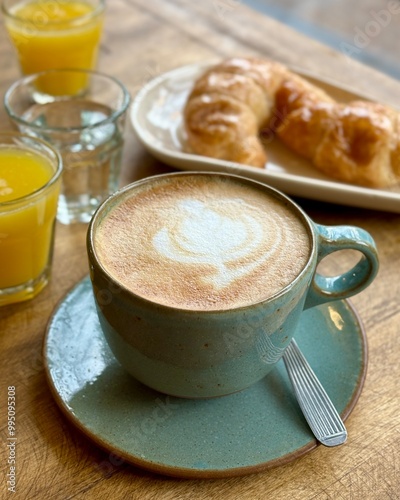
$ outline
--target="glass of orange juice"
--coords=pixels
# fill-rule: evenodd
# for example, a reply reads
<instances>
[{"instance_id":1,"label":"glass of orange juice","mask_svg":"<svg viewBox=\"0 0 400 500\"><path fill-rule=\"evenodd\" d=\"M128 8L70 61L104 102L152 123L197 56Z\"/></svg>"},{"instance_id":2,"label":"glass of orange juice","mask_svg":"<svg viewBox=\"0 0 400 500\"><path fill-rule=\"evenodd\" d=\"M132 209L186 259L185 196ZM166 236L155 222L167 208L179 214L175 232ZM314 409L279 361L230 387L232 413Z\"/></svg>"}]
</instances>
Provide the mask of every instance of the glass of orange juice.
<instances>
[{"instance_id":1,"label":"glass of orange juice","mask_svg":"<svg viewBox=\"0 0 400 500\"><path fill-rule=\"evenodd\" d=\"M30 74L49 69L62 68L71 68L94 69L97 63L98 50L102 29L105 0L3 0L2 7L8 32L17 52L20 65L23 74ZM73 79L56 81L53 79L48 82L44 81L40 82L42 91L55 95L71 95L81 92L85 87L85 81Z\"/></svg>"},{"instance_id":2,"label":"glass of orange juice","mask_svg":"<svg viewBox=\"0 0 400 500\"><path fill-rule=\"evenodd\" d=\"M0 133L0 306L33 298L45 287L49 280L50 276L53 248L55 221L62 168L62 162L59 153L44 141L18 133Z\"/></svg>"}]
</instances>

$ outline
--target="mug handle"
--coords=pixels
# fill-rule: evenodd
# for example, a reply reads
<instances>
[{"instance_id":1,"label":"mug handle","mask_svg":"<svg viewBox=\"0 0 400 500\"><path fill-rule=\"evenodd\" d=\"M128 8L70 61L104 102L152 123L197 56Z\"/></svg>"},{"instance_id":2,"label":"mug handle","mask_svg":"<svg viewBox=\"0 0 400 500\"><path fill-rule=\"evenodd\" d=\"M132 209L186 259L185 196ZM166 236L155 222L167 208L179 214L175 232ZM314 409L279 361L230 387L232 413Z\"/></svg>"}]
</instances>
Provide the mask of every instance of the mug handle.
<instances>
[{"instance_id":1,"label":"mug handle","mask_svg":"<svg viewBox=\"0 0 400 500\"><path fill-rule=\"evenodd\" d=\"M334 277L326 277L320 274L315 271L308 293L305 303L304 309L306 309L321 304L350 297L360 292L368 286L369 286L376 276L379 268L379 263L376 245L370 234L366 231L360 228L352 226L326 226L314 224L318 250L317 259L317 267L323 258L332 253L339 250L348 249L357 250L363 254L358 262L353 268L346 272Z\"/></svg>"}]
</instances>

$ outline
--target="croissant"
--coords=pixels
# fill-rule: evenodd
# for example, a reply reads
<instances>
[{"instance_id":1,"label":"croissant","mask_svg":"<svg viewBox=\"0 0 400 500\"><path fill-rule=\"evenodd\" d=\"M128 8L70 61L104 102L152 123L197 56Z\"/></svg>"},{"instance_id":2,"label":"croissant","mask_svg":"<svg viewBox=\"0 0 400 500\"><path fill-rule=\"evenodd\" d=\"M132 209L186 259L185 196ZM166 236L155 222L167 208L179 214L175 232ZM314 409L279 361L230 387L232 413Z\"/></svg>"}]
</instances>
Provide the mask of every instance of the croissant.
<instances>
[{"instance_id":1,"label":"croissant","mask_svg":"<svg viewBox=\"0 0 400 500\"><path fill-rule=\"evenodd\" d=\"M387 187L400 181L400 114L390 108L373 102L357 101L346 104L336 102L324 91L277 62L255 58L231 58L211 68L196 81L184 108L184 122L189 150L197 154L262 168L267 161L267 154L262 142L263 132L273 133L291 150L310 161L316 168L328 175L341 181L372 187Z\"/></svg>"},{"instance_id":2,"label":"croissant","mask_svg":"<svg viewBox=\"0 0 400 500\"><path fill-rule=\"evenodd\" d=\"M235 162L261 167L265 165L267 158L265 150L258 136L259 130L265 125L272 114L274 107L275 94L281 82L285 71L284 67L277 63L255 59L244 59L234 58L221 63L207 72L195 83L184 110L184 118L189 146L194 153Z\"/></svg>"}]
</instances>

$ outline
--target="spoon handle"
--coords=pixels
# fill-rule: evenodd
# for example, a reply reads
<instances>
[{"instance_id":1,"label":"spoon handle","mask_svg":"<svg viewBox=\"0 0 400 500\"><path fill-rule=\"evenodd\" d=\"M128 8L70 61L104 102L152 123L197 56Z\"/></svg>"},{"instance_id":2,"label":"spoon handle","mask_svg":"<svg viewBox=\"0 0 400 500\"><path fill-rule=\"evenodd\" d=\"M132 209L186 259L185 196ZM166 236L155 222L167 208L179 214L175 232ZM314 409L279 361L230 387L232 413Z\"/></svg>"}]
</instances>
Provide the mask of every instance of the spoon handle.
<instances>
[{"instance_id":1,"label":"spoon handle","mask_svg":"<svg viewBox=\"0 0 400 500\"><path fill-rule=\"evenodd\" d=\"M283 357L286 368L300 406L307 421L316 438L324 445L330 447L342 444L347 440L347 431L341 418L321 384L296 343L293 339L287 348Z\"/></svg>"}]
</instances>

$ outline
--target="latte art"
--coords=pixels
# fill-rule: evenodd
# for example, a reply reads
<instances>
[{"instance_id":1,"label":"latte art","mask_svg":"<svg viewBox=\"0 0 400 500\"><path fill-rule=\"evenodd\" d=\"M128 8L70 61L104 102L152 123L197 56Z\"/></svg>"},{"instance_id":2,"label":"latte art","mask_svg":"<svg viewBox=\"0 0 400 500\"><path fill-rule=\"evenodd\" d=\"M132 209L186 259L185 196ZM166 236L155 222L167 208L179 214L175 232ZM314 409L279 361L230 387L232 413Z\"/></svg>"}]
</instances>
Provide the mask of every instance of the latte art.
<instances>
[{"instance_id":1,"label":"latte art","mask_svg":"<svg viewBox=\"0 0 400 500\"><path fill-rule=\"evenodd\" d=\"M310 254L310 240L305 224L284 202L260 188L221 176L192 174L173 177L161 177L149 184L139 185L127 192L115 206L104 216L96 230L95 250L101 263L117 282L146 299L168 306L197 310L219 310L245 306L265 299L277 293L293 281L305 266Z\"/></svg>"},{"instance_id":2,"label":"latte art","mask_svg":"<svg viewBox=\"0 0 400 500\"><path fill-rule=\"evenodd\" d=\"M282 237L281 233L273 222L270 228L275 237L271 248L260 247L266 240L265 232L267 228L248 213L242 211L247 208L241 199L212 200L207 203L198 200L186 199L177 203L173 225L160 229L153 239L154 246L161 255L176 262L184 264L208 264L215 269L214 274L203 276L203 281L211 284L217 289L227 286L233 281L253 271L264 262L269 259L281 242ZM244 259L249 264L235 266Z\"/></svg>"}]
</instances>

